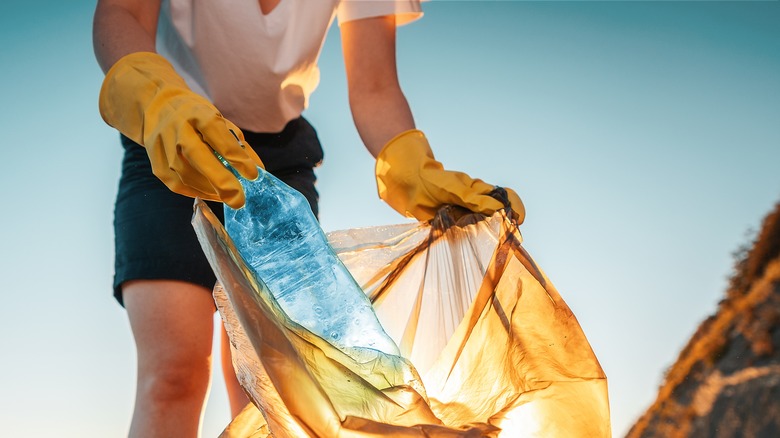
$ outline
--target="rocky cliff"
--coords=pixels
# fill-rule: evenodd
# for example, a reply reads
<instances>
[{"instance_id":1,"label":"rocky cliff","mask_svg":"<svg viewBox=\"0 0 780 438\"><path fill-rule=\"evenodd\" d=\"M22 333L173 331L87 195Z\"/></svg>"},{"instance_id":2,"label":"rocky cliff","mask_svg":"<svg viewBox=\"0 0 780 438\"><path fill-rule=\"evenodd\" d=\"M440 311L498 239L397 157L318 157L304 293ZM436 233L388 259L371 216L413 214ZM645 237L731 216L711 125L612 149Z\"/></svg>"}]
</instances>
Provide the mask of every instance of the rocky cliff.
<instances>
[{"instance_id":1,"label":"rocky cliff","mask_svg":"<svg viewBox=\"0 0 780 438\"><path fill-rule=\"evenodd\" d=\"M724 299L720 302L717 312L702 323L667 373L656 400L628 433L629 437L780 437L780 202L766 218L754 241L737 253L734 273Z\"/></svg>"}]
</instances>

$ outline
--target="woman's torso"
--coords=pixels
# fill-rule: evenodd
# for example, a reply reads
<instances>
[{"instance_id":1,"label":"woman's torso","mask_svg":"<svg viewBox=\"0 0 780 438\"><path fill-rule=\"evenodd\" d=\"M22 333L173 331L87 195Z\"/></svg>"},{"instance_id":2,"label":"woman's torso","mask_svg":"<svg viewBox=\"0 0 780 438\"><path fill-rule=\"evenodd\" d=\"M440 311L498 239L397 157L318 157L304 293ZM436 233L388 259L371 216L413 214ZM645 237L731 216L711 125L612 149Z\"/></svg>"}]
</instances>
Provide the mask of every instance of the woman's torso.
<instances>
[{"instance_id":1,"label":"woman's torso","mask_svg":"<svg viewBox=\"0 0 780 438\"><path fill-rule=\"evenodd\" d=\"M224 116L243 128L258 132L280 132L287 122L299 116L308 103L308 98L319 82L319 71L317 61L327 31L333 21L339 0L281 0L267 14L263 13L258 0L215 1L211 0L163 0L158 28L157 45L158 51L169 60L195 91L211 99Z\"/></svg>"}]
</instances>

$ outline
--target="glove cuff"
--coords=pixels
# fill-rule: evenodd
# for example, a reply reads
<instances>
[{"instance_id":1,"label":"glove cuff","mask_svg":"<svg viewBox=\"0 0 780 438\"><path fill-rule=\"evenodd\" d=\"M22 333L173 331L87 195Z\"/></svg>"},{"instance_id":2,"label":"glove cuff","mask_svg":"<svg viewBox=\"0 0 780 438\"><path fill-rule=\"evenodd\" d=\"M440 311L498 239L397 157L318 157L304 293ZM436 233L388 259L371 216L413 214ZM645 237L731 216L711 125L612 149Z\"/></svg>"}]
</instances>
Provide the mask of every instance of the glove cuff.
<instances>
[{"instance_id":1,"label":"glove cuff","mask_svg":"<svg viewBox=\"0 0 780 438\"><path fill-rule=\"evenodd\" d=\"M403 158L410 159L409 154L416 156L425 156L433 158L433 154L428 141L425 135L421 130L416 129L412 129L400 133L395 136L384 145L377 157L377 167L381 161L386 162L396 160L399 154L407 155ZM404 150L399 152L402 148Z\"/></svg>"},{"instance_id":2,"label":"glove cuff","mask_svg":"<svg viewBox=\"0 0 780 438\"><path fill-rule=\"evenodd\" d=\"M414 188L418 186L417 182L419 171L428 162L436 163L431 149L427 139L422 131L415 129L402 132L391 139L382 149L376 158L375 173L378 196L395 210L407 217L416 217L412 203Z\"/></svg>"},{"instance_id":3,"label":"glove cuff","mask_svg":"<svg viewBox=\"0 0 780 438\"><path fill-rule=\"evenodd\" d=\"M146 109L163 87L171 87L189 89L184 79L179 76L169 61L160 55L152 52L135 52L127 55L119 59L108 71L102 84L99 96L99 110L104 121L141 145L145 144L143 138L144 114Z\"/></svg>"}]
</instances>

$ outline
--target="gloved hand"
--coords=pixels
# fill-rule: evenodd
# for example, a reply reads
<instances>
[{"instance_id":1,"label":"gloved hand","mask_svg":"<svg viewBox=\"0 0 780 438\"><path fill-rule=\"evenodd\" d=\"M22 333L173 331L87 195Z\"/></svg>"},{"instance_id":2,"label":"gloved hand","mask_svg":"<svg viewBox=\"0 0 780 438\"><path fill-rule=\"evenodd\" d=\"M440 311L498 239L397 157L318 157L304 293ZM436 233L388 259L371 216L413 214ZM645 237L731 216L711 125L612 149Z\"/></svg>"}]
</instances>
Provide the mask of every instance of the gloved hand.
<instances>
[{"instance_id":1,"label":"gloved hand","mask_svg":"<svg viewBox=\"0 0 780 438\"><path fill-rule=\"evenodd\" d=\"M238 179L219 161L214 152L218 153L241 175L249 179L258 178L257 166L264 166L252 148L244 145L243 133L229 121L205 98L193 92L165 58L155 53L141 52L123 56L107 73L101 89L99 101L100 112L104 120L137 143L145 147L154 173L171 191L188 196L224 202L234 208L242 207L246 199Z\"/></svg>"},{"instance_id":2,"label":"gloved hand","mask_svg":"<svg viewBox=\"0 0 780 438\"><path fill-rule=\"evenodd\" d=\"M376 167L377 186L380 198L401 214L421 220L429 220L434 217L438 209L447 204L459 205L473 212L489 215L504 207L502 203L489 195L495 187L478 179L473 179L464 173L444 170L442 164L435 160L426 137L420 130L409 130L398 135L386 144L377 158ZM523 222L525 215L525 211L522 201L514 191L506 189L511 207L519 224Z\"/></svg>"}]
</instances>

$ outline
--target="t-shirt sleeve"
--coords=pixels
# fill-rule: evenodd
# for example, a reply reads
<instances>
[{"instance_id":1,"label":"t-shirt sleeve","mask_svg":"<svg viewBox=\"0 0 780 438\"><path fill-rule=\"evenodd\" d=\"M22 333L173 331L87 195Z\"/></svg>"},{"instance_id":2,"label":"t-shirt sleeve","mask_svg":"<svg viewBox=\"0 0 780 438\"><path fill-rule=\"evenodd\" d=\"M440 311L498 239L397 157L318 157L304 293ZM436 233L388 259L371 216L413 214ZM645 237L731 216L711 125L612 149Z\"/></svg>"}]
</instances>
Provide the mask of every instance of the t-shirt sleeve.
<instances>
[{"instance_id":1,"label":"t-shirt sleeve","mask_svg":"<svg viewBox=\"0 0 780 438\"><path fill-rule=\"evenodd\" d=\"M396 15L396 24L400 26L419 19L423 13L420 4L420 0L340 0L337 12L339 26L346 22L360 19L390 15Z\"/></svg>"}]
</instances>

